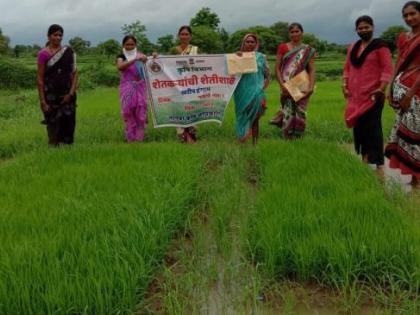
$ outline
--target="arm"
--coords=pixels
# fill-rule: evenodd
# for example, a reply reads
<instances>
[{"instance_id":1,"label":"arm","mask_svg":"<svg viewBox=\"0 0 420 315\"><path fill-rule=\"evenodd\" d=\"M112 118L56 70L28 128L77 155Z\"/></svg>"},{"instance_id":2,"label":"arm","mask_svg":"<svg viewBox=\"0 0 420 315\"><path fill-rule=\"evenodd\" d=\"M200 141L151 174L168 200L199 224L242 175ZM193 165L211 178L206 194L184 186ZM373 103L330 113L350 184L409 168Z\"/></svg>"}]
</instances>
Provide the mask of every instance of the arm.
<instances>
[{"instance_id":1,"label":"arm","mask_svg":"<svg viewBox=\"0 0 420 315\"><path fill-rule=\"evenodd\" d=\"M314 90L315 84L315 57L313 57L308 64L309 83L309 89L306 94L308 96L312 94Z\"/></svg>"},{"instance_id":2,"label":"arm","mask_svg":"<svg viewBox=\"0 0 420 315\"><path fill-rule=\"evenodd\" d=\"M124 71L137 61L142 61L143 63L147 62L147 56L146 56L143 54L139 54L138 57L130 61L123 61L123 59L122 58L118 58L117 61L117 69L120 71Z\"/></svg>"},{"instance_id":3,"label":"arm","mask_svg":"<svg viewBox=\"0 0 420 315\"><path fill-rule=\"evenodd\" d=\"M270 70L266 57L264 56L264 87L262 88L266 89L268 86L270 82Z\"/></svg>"},{"instance_id":4,"label":"arm","mask_svg":"<svg viewBox=\"0 0 420 315\"><path fill-rule=\"evenodd\" d=\"M45 85L44 79L45 71L45 64L38 63L37 80L38 91L41 109L43 112L47 112L51 109L50 108L45 99L44 87Z\"/></svg>"},{"instance_id":5,"label":"arm","mask_svg":"<svg viewBox=\"0 0 420 315\"><path fill-rule=\"evenodd\" d=\"M348 84L350 69L350 50L351 52L350 46L347 52L344 68L342 80L342 90L343 94L346 99L350 96L350 92L348 88Z\"/></svg>"},{"instance_id":6,"label":"arm","mask_svg":"<svg viewBox=\"0 0 420 315\"><path fill-rule=\"evenodd\" d=\"M386 89L393 75L392 57L391 54L390 50L387 48L380 48L377 53L378 55L381 72L380 81L380 85L376 90L371 93L373 99L375 100L377 96L381 97L385 96Z\"/></svg>"}]
</instances>

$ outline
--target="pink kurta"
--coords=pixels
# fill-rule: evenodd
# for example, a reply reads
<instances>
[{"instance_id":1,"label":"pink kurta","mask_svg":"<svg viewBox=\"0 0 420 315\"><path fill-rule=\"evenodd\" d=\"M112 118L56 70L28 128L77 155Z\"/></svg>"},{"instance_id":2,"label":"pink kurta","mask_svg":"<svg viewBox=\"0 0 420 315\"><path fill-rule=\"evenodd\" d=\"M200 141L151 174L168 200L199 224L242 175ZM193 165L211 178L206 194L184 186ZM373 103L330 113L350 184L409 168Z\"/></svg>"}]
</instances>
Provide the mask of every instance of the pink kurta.
<instances>
[{"instance_id":1,"label":"pink kurta","mask_svg":"<svg viewBox=\"0 0 420 315\"><path fill-rule=\"evenodd\" d=\"M354 126L358 118L362 115L374 105L374 101L371 97L371 93L380 87L381 82L390 82L393 74L392 57L389 49L384 46L369 53L361 67L357 68L353 66L350 60L350 54L354 44L349 47L344 68L343 78L348 80L348 89L350 94L347 100L347 107L345 113L346 126L350 128Z\"/></svg>"}]
</instances>

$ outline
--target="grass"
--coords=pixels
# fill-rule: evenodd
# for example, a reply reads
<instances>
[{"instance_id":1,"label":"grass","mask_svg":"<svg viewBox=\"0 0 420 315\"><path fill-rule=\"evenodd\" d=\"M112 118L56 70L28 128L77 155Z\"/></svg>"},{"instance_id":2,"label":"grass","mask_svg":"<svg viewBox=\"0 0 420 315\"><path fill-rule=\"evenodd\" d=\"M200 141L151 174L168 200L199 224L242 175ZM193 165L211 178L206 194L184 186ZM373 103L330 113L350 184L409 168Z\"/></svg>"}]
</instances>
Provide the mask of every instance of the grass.
<instances>
[{"instance_id":1,"label":"grass","mask_svg":"<svg viewBox=\"0 0 420 315\"><path fill-rule=\"evenodd\" d=\"M189 150L177 145L150 144L141 146L107 145L91 148L83 146L24 155L0 167L0 314L131 314L144 293L156 267L163 258L171 239L183 224L192 208L191 203L194 199L194 186L200 170L199 155L193 149Z\"/></svg>"},{"instance_id":2,"label":"grass","mask_svg":"<svg viewBox=\"0 0 420 315\"><path fill-rule=\"evenodd\" d=\"M294 280L304 284L311 280L337 290L344 311L354 311L364 292L387 310L416 314L419 308L415 295L419 285L419 227L418 197L393 193L386 195L375 177L358 159L339 148L336 144L352 142L351 130L345 127L343 117L345 104L338 81L319 82L308 108L308 124L304 141L282 142L279 130L267 123L278 109L279 88L274 81L267 90L268 110L261 120L261 140L257 148L235 144L233 103L229 105L223 125L205 124L198 126L199 144L191 147L177 144L174 128L155 129L149 124L144 145L125 145L117 88L101 88L80 92L75 144L71 148L49 149L35 91L0 92L0 160L0 194L0 314L125 314L146 312L151 306L144 297L149 294L151 279L162 278L159 297L163 313L203 313L212 311L263 314L266 309L259 300L265 289ZM299 301L292 290L284 290L282 310L292 313ZM386 105L383 117L385 140L393 121L394 113ZM162 264L169 254L175 254L175 266ZM184 245L173 248L177 244L180 238Z\"/></svg>"},{"instance_id":3,"label":"grass","mask_svg":"<svg viewBox=\"0 0 420 315\"><path fill-rule=\"evenodd\" d=\"M382 188L370 170L352 156L333 145L307 139L290 143L279 143L267 142L261 145L262 169L262 184L256 200L255 211L248 226L249 251L256 263L260 264L268 279L292 279L302 282L314 281L342 289L351 287L355 283L367 284L374 287L406 289L414 294L420 290L420 236L416 225L391 202L386 199Z\"/></svg>"}]
</instances>

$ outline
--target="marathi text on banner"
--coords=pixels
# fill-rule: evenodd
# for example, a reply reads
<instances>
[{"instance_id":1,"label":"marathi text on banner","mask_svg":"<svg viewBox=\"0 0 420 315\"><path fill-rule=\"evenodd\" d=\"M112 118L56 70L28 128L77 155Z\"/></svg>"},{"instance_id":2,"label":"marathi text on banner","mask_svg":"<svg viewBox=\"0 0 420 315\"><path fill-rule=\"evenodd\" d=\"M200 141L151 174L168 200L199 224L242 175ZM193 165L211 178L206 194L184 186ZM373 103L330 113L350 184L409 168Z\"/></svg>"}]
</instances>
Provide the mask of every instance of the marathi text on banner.
<instances>
[{"instance_id":1,"label":"marathi text on banner","mask_svg":"<svg viewBox=\"0 0 420 315\"><path fill-rule=\"evenodd\" d=\"M222 122L225 110L240 78L240 75L227 75L225 55L198 55L196 56L167 56L156 58L150 58L146 64L149 97L150 97L154 123L154 127L166 127L171 126L186 127L205 122Z\"/></svg>"}]
</instances>

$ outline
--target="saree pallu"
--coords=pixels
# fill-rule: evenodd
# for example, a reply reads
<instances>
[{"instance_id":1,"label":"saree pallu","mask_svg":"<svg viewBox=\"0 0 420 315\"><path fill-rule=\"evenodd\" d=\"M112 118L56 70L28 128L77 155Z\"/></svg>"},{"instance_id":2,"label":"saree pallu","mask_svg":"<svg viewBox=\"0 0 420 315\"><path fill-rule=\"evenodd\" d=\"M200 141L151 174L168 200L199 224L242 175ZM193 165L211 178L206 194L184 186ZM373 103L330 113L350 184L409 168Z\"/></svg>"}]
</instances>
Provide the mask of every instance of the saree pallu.
<instances>
[{"instance_id":1,"label":"saree pallu","mask_svg":"<svg viewBox=\"0 0 420 315\"><path fill-rule=\"evenodd\" d=\"M306 127L306 109L309 101L309 97L305 97L296 102L290 96L282 95L280 100L281 104L281 109L276 120L281 128L282 132L284 138L289 139L297 138L302 136ZM285 83L295 76L306 69L310 61L315 56L315 49L307 45L303 45L292 50L285 54L282 61L281 72L282 78Z\"/></svg>"},{"instance_id":2,"label":"saree pallu","mask_svg":"<svg viewBox=\"0 0 420 315\"><path fill-rule=\"evenodd\" d=\"M418 69L403 79L404 75L403 71L396 77L392 86L393 106L397 111L395 122L388 143L385 150L385 154L390 160L390 167L401 169L402 174L410 174L420 179L420 96L418 91L412 98L409 108L405 111L401 110L398 103L402 100L411 86L420 74L420 69Z\"/></svg>"},{"instance_id":3,"label":"saree pallu","mask_svg":"<svg viewBox=\"0 0 420 315\"><path fill-rule=\"evenodd\" d=\"M125 134L128 142L139 141L143 141L144 139L145 130L147 123L147 105L146 86L145 81L140 79L141 71L138 70L139 65L133 64L122 74L120 85L120 92L121 114L125 124Z\"/></svg>"},{"instance_id":4,"label":"saree pallu","mask_svg":"<svg viewBox=\"0 0 420 315\"><path fill-rule=\"evenodd\" d=\"M54 145L58 145L62 143L67 144L73 143L74 139L74 134L76 119L76 95L73 96L68 103L62 103L64 96L70 93L76 67L75 62L75 56L73 50L69 47L65 46L49 59L46 65L44 80L44 88L45 98L50 107L49 111L44 113L44 119L42 123L47 125L49 144Z\"/></svg>"},{"instance_id":5,"label":"saree pallu","mask_svg":"<svg viewBox=\"0 0 420 315\"><path fill-rule=\"evenodd\" d=\"M234 94L236 121L236 129L237 137L242 141L247 139L251 134L251 129L254 122L264 113L266 106L266 98L264 90L264 80L268 77L269 72L265 56L261 52L256 52L257 72L253 73L243 74L235 90Z\"/></svg>"}]
</instances>

